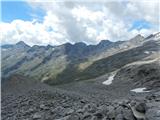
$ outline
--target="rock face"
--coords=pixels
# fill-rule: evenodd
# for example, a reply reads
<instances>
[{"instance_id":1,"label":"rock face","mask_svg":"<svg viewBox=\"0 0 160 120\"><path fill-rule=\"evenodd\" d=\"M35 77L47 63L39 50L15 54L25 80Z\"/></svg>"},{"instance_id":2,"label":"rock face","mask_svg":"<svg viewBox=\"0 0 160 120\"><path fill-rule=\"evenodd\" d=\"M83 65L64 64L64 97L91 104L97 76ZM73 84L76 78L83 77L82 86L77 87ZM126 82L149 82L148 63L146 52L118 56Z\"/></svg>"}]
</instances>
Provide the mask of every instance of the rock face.
<instances>
[{"instance_id":1,"label":"rock face","mask_svg":"<svg viewBox=\"0 0 160 120\"><path fill-rule=\"evenodd\" d=\"M147 89L148 90L158 89L160 86L160 67L159 60L156 61L152 60L148 60L148 62L146 61L142 62L136 62L124 67L117 72L115 79L113 82L113 84L118 84L123 85L128 84L128 87L129 85L131 89L139 88L143 88L143 87Z\"/></svg>"},{"instance_id":2,"label":"rock face","mask_svg":"<svg viewBox=\"0 0 160 120\"><path fill-rule=\"evenodd\" d=\"M105 74L107 72L111 72L116 70L126 65L134 62L139 61L149 56L150 55L143 53L147 50L149 51L153 51L157 52L158 56L160 55L160 45L158 43L152 42L148 42L142 45L143 46L138 47L122 52L118 53L113 55L99 60L95 62L81 73L82 78L84 79L84 78L88 79L90 78L94 78L101 75Z\"/></svg>"}]
</instances>

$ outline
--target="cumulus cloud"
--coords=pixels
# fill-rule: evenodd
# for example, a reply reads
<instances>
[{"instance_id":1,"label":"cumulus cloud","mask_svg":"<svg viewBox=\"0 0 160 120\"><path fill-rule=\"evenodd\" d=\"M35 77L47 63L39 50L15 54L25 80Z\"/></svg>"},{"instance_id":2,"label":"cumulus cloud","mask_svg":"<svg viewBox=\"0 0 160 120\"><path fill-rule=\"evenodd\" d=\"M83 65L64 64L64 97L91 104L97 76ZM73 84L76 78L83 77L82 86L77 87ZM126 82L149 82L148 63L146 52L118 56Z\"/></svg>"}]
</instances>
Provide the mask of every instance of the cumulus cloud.
<instances>
[{"instance_id":1,"label":"cumulus cloud","mask_svg":"<svg viewBox=\"0 0 160 120\"><path fill-rule=\"evenodd\" d=\"M22 40L31 45L37 44L42 45L50 44L55 45L63 44L64 43L69 42L73 43L78 42L84 42L88 44L94 44L98 43L101 39L108 39L113 41L122 40L126 40L133 37L138 34L148 35L159 30L159 15L158 10L159 6L158 2L151 2L141 1L143 2L122 1L118 2L114 1L105 2L101 0L100 1L90 2L81 1L81 2L66 1L60 2L53 2L49 1L45 2L39 0L35 2L29 1L28 0L28 4L35 10L40 8L47 13L43 18L42 22L40 22L36 18L31 21L15 20L10 23L6 23L2 22L0 24L0 31L2 34L2 43L14 43ZM143 28L139 29L132 25L136 20L141 20L145 21L149 23L151 27L149 28Z\"/></svg>"},{"instance_id":2,"label":"cumulus cloud","mask_svg":"<svg viewBox=\"0 0 160 120\"><path fill-rule=\"evenodd\" d=\"M57 32L58 33L50 31L47 30L48 26L45 26L45 23L40 23L33 21L32 22L19 20L14 20L13 22L9 23L0 23L0 28L2 36L1 35L2 44L11 43L15 43L19 41L23 41L29 44L30 45L38 44L41 45L51 44L55 45L59 44L59 40L65 39L63 35Z\"/></svg>"}]
</instances>

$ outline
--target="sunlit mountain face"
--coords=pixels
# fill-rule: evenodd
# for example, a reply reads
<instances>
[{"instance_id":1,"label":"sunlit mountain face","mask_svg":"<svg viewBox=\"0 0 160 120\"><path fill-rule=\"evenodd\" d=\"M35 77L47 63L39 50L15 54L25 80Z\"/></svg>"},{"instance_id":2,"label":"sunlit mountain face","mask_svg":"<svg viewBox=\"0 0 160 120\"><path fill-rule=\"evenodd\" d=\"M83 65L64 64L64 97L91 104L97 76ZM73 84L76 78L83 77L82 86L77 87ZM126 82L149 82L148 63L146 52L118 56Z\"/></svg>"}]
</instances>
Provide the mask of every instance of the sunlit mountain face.
<instances>
[{"instance_id":1,"label":"sunlit mountain face","mask_svg":"<svg viewBox=\"0 0 160 120\"><path fill-rule=\"evenodd\" d=\"M71 0L53 1L33 1L27 0L25 1L1 1L2 15L2 21L0 22L1 42L0 48L1 50L1 95L2 101L1 114L2 120L93 120L159 120L160 100L160 45L159 16L158 12L159 6L159 1L104 1L100 0L86 1L75 1Z\"/></svg>"}]
</instances>

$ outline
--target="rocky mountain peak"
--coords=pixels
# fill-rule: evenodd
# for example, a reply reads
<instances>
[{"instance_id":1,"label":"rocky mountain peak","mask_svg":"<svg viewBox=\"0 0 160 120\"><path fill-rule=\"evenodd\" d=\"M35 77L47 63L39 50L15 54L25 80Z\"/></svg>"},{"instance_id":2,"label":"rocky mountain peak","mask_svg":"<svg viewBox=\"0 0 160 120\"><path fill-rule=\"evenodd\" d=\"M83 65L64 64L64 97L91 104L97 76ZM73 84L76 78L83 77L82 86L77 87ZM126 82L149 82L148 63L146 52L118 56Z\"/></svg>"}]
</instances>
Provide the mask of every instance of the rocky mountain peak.
<instances>
[{"instance_id":1,"label":"rocky mountain peak","mask_svg":"<svg viewBox=\"0 0 160 120\"><path fill-rule=\"evenodd\" d=\"M113 43L109 40L102 40L98 43L101 44L106 44Z\"/></svg>"},{"instance_id":2,"label":"rocky mountain peak","mask_svg":"<svg viewBox=\"0 0 160 120\"><path fill-rule=\"evenodd\" d=\"M140 34L137 35L133 38L131 39L145 39L143 38L145 37Z\"/></svg>"},{"instance_id":3,"label":"rocky mountain peak","mask_svg":"<svg viewBox=\"0 0 160 120\"><path fill-rule=\"evenodd\" d=\"M48 45L45 47L49 48L53 48L53 46L52 45Z\"/></svg>"},{"instance_id":4,"label":"rocky mountain peak","mask_svg":"<svg viewBox=\"0 0 160 120\"><path fill-rule=\"evenodd\" d=\"M86 44L82 42L77 42L79 43L75 43L74 46L79 47L83 47L88 46Z\"/></svg>"},{"instance_id":5,"label":"rocky mountain peak","mask_svg":"<svg viewBox=\"0 0 160 120\"><path fill-rule=\"evenodd\" d=\"M143 41L145 39L144 36L143 36L140 34L137 35L128 41L133 44L137 44L137 45Z\"/></svg>"},{"instance_id":6,"label":"rocky mountain peak","mask_svg":"<svg viewBox=\"0 0 160 120\"><path fill-rule=\"evenodd\" d=\"M154 34L151 34L144 39L148 40L156 40L160 39L160 32L158 32Z\"/></svg>"},{"instance_id":7,"label":"rocky mountain peak","mask_svg":"<svg viewBox=\"0 0 160 120\"><path fill-rule=\"evenodd\" d=\"M158 40L159 38L160 40L160 32L154 34L154 38Z\"/></svg>"},{"instance_id":8,"label":"rocky mountain peak","mask_svg":"<svg viewBox=\"0 0 160 120\"><path fill-rule=\"evenodd\" d=\"M26 45L28 46L24 41L20 41L15 44L17 45L27 46Z\"/></svg>"},{"instance_id":9,"label":"rocky mountain peak","mask_svg":"<svg viewBox=\"0 0 160 120\"><path fill-rule=\"evenodd\" d=\"M55 47L51 45L47 45L46 47L46 51L47 50Z\"/></svg>"},{"instance_id":10,"label":"rocky mountain peak","mask_svg":"<svg viewBox=\"0 0 160 120\"><path fill-rule=\"evenodd\" d=\"M29 48L31 46L27 45L24 41L20 41L14 45L17 47L20 48Z\"/></svg>"},{"instance_id":11,"label":"rocky mountain peak","mask_svg":"<svg viewBox=\"0 0 160 120\"><path fill-rule=\"evenodd\" d=\"M108 40L101 40L97 46L101 47L105 47L110 45L114 42L112 42Z\"/></svg>"},{"instance_id":12,"label":"rocky mountain peak","mask_svg":"<svg viewBox=\"0 0 160 120\"><path fill-rule=\"evenodd\" d=\"M69 43L66 43L59 46L63 46L67 47L72 46L72 44L68 42Z\"/></svg>"},{"instance_id":13,"label":"rocky mountain peak","mask_svg":"<svg viewBox=\"0 0 160 120\"><path fill-rule=\"evenodd\" d=\"M145 39L149 39L155 36L152 34L150 34L150 35L145 38Z\"/></svg>"}]
</instances>

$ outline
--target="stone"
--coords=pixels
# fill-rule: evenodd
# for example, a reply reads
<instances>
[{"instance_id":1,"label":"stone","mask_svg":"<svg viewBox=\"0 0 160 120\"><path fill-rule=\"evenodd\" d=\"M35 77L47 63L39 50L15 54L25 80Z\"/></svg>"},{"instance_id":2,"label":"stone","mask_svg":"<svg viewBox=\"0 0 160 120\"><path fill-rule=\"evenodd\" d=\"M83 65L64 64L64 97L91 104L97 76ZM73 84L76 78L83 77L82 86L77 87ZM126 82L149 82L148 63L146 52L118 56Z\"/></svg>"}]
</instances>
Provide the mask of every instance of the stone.
<instances>
[{"instance_id":1,"label":"stone","mask_svg":"<svg viewBox=\"0 0 160 120\"><path fill-rule=\"evenodd\" d=\"M106 105L103 105L98 107L98 112L103 114L106 115L109 110L108 109Z\"/></svg>"},{"instance_id":2,"label":"stone","mask_svg":"<svg viewBox=\"0 0 160 120\"><path fill-rule=\"evenodd\" d=\"M97 110L96 106L93 104L87 104L83 107L84 111L89 111L87 112L93 113Z\"/></svg>"},{"instance_id":3,"label":"stone","mask_svg":"<svg viewBox=\"0 0 160 120\"><path fill-rule=\"evenodd\" d=\"M147 120L160 120L160 103L158 102L150 102L152 103L148 103L146 104L147 108L146 113L145 115Z\"/></svg>"},{"instance_id":4,"label":"stone","mask_svg":"<svg viewBox=\"0 0 160 120\"><path fill-rule=\"evenodd\" d=\"M129 108L128 102L124 101L126 102L122 102L121 106L125 108Z\"/></svg>"},{"instance_id":5,"label":"stone","mask_svg":"<svg viewBox=\"0 0 160 120\"><path fill-rule=\"evenodd\" d=\"M115 111L113 106L109 106L108 108L108 112L107 115L109 119L114 119L116 115L115 116Z\"/></svg>"},{"instance_id":6,"label":"stone","mask_svg":"<svg viewBox=\"0 0 160 120\"><path fill-rule=\"evenodd\" d=\"M33 120L37 120L41 118L41 114L39 113L35 113L33 116Z\"/></svg>"},{"instance_id":7,"label":"stone","mask_svg":"<svg viewBox=\"0 0 160 120\"><path fill-rule=\"evenodd\" d=\"M146 111L146 119L149 120L160 120L160 110L159 110L155 108L151 109L150 109Z\"/></svg>"},{"instance_id":8,"label":"stone","mask_svg":"<svg viewBox=\"0 0 160 120\"><path fill-rule=\"evenodd\" d=\"M146 104L144 103L140 103L136 104L135 108L138 112L145 113L146 111Z\"/></svg>"},{"instance_id":9,"label":"stone","mask_svg":"<svg viewBox=\"0 0 160 120\"><path fill-rule=\"evenodd\" d=\"M86 101L82 99L82 100L79 101L84 104L86 103Z\"/></svg>"},{"instance_id":10,"label":"stone","mask_svg":"<svg viewBox=\"0 0 160 120\"><path fill-rule=\"evenodd\" d=\"M41 110L48 110L49 108L43 104L41 104L40 107Z\"/></svg>"},{"instance_id":11,"label":"stone","mask_svg":"<svg viewBox=\"0 0 160 120\"><path fill-rule=\"evenodd\" d=\"M74 111L74 110L70 108L66 108L65 110L64 108L65 115L69 115L73 113Z\"/></svg>"},{"instance_id":12,"label":"stone","mask_svg":"<svg viewBox=\"0 0 160 120\"><path fill-rule=\"evenodd\" d=\"M84 111L84 109L79 109L75 112L79 113L83 113Z\"/></svg>"},{"instance_id":13,"label":"stone","mask_svg":"<svg viewBox=\"0 0 160 120\"><path fill-rule=\"evenodd\" d=\"M77 114L71 114L68 118L68 120L81 120L83 118L79 118L81 117Z\"/></svg>"},{"instance_id":14,"label":"stone","mask_svg":"<svg viewBox=\"0 0 160 120\"><path fill-rule=\"evenodd\" d=\"M123 109L125 109L121 106L118 106L115 110L115 114L117 115L118 114L122 114Z\"/></svg>"},{"instance_id":15,"label":"stone","mask_svg":"<svg viewBox=\"0 0 160 120\"><path fill-rule=\"evenodd\" d=\"M103 114L98 112L93 115L95 116L99 119L102 119L103 118Z\"/></svg>"},{"instance_id":16,"label":"stone","mask_svg":"<svg viewBox=\"0 0 160 120\"><path fill-rule=\"evenodd\" d=\"M99 119L95 116L92 116L91 120L97 120Z\"/></svg>"},{"instance_id":17,"label":"stone","mask_svg":"<svg viewBox=\"0 0 160 120\"><path fill-rule=\"evenodd\" d=\"M70 120L69 117L71 116L67 116L57 119L54 120Z\"/></svg>"},{"instance_id":18,"label":"stone","mask_svg":"<svg viewBox=\"0 0 160 120\"><path fill-rule=\"evenodd\" d=\"M124 120L123 115L122 114L118 114L117 116L116 114L115 120Z\"/></svg>"},{"instance_id":19,"label":"stone","mask_svg":"<svg viewBox=\"0 0 160 120\"><path fill-rule=\"evenodd\" d=\"M26 111L25 114L26 115L31 115L29 114L34 113L34 109L32 108L28 108L30 109Z\"/></svg>"},{"instance_id":20,"label":"stone","mask_svg":"<svg viewBox=\"0 0 160 120\"><path fill-rule=\"evenodd\" d=\"M64 109L62 106L59 106L54 109L50 111L53 113L56 114L62 114Z\"/></svg>"},{"instance_id":21,"label":"stone","mask_svg":"<svg viewBox=\"0 0 160 120\"><path fill-rule=\"evenodd\" d=\"M84 120L89 120L93 117L92 116L90 113L86 112L85 114L84 112L83 119Z\"/></svg>"},{"instance_id":22,"label":"stone","mask_svg":"<svg viewBox=\"0 0 160 120\"><path fill-rule=\"evenodd\" d=\"M123 116L125 120L135 120L134 117L134 116L131 110L124 109L123 112Z\"/></svg>"}]
</instances>

